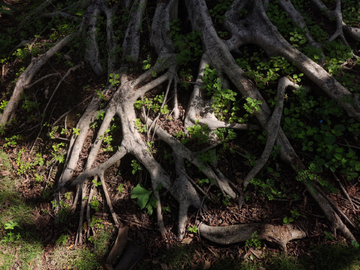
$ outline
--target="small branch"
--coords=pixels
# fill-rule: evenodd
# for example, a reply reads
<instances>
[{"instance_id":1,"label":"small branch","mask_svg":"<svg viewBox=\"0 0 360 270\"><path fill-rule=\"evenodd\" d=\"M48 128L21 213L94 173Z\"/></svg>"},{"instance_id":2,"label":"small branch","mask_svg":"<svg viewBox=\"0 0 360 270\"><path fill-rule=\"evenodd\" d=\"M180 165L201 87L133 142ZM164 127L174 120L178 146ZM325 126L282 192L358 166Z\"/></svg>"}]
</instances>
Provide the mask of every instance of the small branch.
<instances>
[{"instance_id":1,"label":"small branch","mask_svg":"<svg viewBox=\"0 0 360 270\"><path fill-rule=\"evenodd\" d=\"M45 79L47 79L47 78L55 75L59 75L59 73L51 73L53 74L49 74L44 76L36 81L30 85L24 86L24 89L27 89L32 87L36 84L40 82Z\"/></svg>"},{"instance_id":2,"label":"small branch","mask_svg":"<svg viewBox=\"0 0 360 270\"><path fill-rule=\"evenodd\" d=\"M156 209L157 213L157 219L160 232L163 238L166 238L166 232L167 232L165 228L163 219L161 203L160 199L159 192L155 190L154 193L155 196L157 200L157 205Z\"/></svg>"},{"instance_id":3,"label":"small branch","mask_svg":"<svg viewBox=\"0 0 360 270\"><path fill-rule=\"evenodd\" d=\"M333 171L333 175L335 179L336 179L339 184L340 187L342 191L349 201L353 209L354 214L356 214L355 206L354 205L348 193L345 189L340 180Z\"/></svg>"},{"instance_id":4,"label":"small branch","mask_svg":"<svg viewBox=\"0 0 360 270\"><path fill-rule=\"evenodd\" d=\"M315 184L316 189L323 195L332 206L341 216L345 218L345 219L354 229L359 230L357 227L339 208L323 191L321 188L316 185Z\"/></svg>"},{"instance_id":5,"label":"small branch","mask_svg":"<svg viewBox=\"0 0 360 270\"><path fill-rule=\"evenodd\" d=\"M51 18L59 16L70 19L75 21L76 19L77 21L77 17L69 14L65 12L57 11L56 12L46 13L41 15L41 17L49 17Z\"/></svg>"},{"instance_id":6,"label":"small branch","mask_svg":"<svg viewBox=\"0 0 360 270\"><path fill-rule=\"evenodd\" d=\"M102 184L103 189L106 199L108 205L112 216L116 226L119 226L119 222L117 218L117 216L113 208L111 201L106 185L104 178L104 174L103 172L100 176L100 177Z\"/></svg>"},{"instance_id":7,"label":"small branch","mask_svg":"<svg viewBox=\"0 0 360 270\"><path fill-rule=\"evenodd\" d=\"M86 215L88 224L87 237L88 239L90 236L90 227L93 232L93 235L95 235L95 231L93 227L90 226L91 222L90 213L90 207L92 198L94 193L95 186L96 185L92 184L90 190L89 197L88 195L87 208ZM99 177L95 177L95 181L99 180L97 178Z\"/></svg>"},{"instance_id":8,"label":"small branch","mask_svg":"<svg viewBox=\"0 0 360 270\"><path fill-rule=\"evenodd\" d=\"M75 241L75 246L79 243L80 246L82 243L83 234L82 233L83 227L83 223L85 208L87 202L85 198L86 196L86 190L87 182L83 182L85 183L82 183L80 189L81 195L81 199L80 206L81 204L80 214L80 218L79 222L78 229Z\"/></svg>"},{"instance_id":9,"label":"small branch","mask_svg":"<svg viewBox=\"0 0 360 270\"><path fill-rule=\"evenodd\" d=\"M40 123L40 129L31 149L30 152L31 153L35 145L37 139L40 135L42 131L43 127L43 123L46 111L50 104L52 100L52 99L56 93L62 82L70 75L72 71L74 71L83 66L83 63L82 63L80 64L79 64L74 67L70 68L64 76L60 81L50 97L46 106L44 109L42 114L43 116Z\"/></svg>"},{"instance_id":10,"label":"small branch","mask_svg":"<svg viewBox=\"0 0 360 270\"><path fill-rule=\"evenodd\" d=\"M91 96L88 97L81 102L76 105L71 109L59 117L52 125L52 127L56 126L56 125L62 118L66 116L72 111L76 108L81 105L85 102L91 98L93 97ZM65 127L66 129L66 124Z\"/></svg>"}]
</instances>

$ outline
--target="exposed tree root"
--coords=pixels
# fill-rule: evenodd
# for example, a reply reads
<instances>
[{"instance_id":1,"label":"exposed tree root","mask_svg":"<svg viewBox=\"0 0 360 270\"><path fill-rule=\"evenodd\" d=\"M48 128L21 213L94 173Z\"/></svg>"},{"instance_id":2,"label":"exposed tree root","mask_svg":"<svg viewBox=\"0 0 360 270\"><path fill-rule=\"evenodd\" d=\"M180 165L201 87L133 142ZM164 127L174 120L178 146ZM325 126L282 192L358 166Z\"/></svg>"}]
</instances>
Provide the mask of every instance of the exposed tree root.
<instances>
[{"instance_id":1,"label":"exposed tree root","mask_svg":"<svg viewBox=\"0 0 360 270\"><path fill-rule=\"evenodd\" d=\"M203 224L199 224L199 231L201 236L207 239L216 243L225 245L228 244L232 244L245 241L253 238L255 232L257 235L257 239L266 240L280 245L286 253L286 244L292 240L301 239L306 237L306 233L296 228L291 224L280 226L273 225L269 224L249 223L250 224L233 225L225 226L210 226Z\"/></svg>"},{"instance_id":2,"label":"exposed tree root","mask_svg":"<svg viewBox=\"0 0 360 270\"><path fill-rule=\"evenodd\" d=\"M200 156L206 152L216 154L216 145L201 151L192 151L159 126L156 117L153 121L144 113L141 118L148 128L148 140L152 132L172 149L175 162L176 179L172 182L169 174L147 149L145 138L134 125L138 116L133 104L144 95L162 84L167 83L166 95L161 108L168 102L169 91L173 85L174 95L173 102L174 118L179 118L177 95L178 78L177 73L178 65L172 42L169 36L169 23L177 17L178 0L158 1L152 24L150 42L158 56L156 63L148 70L136 78L130 77L127 61L138 61L140 49L140 27L147 0L125 1L124 5L129 9L130 15L129 22L122 45L123 61L120 67L116 67L116 41L111 19L119 6L108 7L103 0L76 2L87 8L79 29L87 29L85 58L98 76L107 70L102 66L96 32L97 15L105 13L108 61L107 66L108 78L111 73L119 75L119 84L115 90L111 84L102 90L104 94L110 94L110 90L114 90L109 102L103 110L105 116L89 150L84 171L75 177L75 171L92 123L96 117L100 102L98 94L94 96L76 126L80 131L78 135L72 135L64 167L58 183L57 199L60 200L68 182L78 187L73 204L74 208L80 203L80 220L75 244L82 243L84 214L90 225L90 211L89 204L94 191L93 186L88 193L90 181L100 179L107 203L115 224L120 225L106 187L105 171L128 154L132 154L147 170L150 176L152 188L158 203L156 209L159 228L162 236L167 237L162 215L161 197L158 191L159 186L169 191L179 204L178 236L180 240L184 237L189 206L193 206L199 209L205 206L186 172L185 160L197 167L208 179L212 179L223 195L237 200L242 191L217 168L216 162L203 162ZM224 84L232 83L242 95L262 102L260 110L254 113L261 127L267 131L267 141L263 152L253 168L244 179L245 188L267 162L274 145L281 145L280 157L300 174L306 169L280 126L285 91L287 87L299 87L285 78L280 79L278 87L277 105L272 112L254 83L244 76L244 72L236 63L230 52L238 50L241 45L254 44L264 49L269 56L282 56L292 63L296 63L298 68L326 94L340 104L350 116L360 122L360 107L343 101L348 98L358 100L356 96L334 79L325 69L292 46L284 39L270 21L265 12L269 1L251 0L242 1L235 0L227 13L224 25L232 35L230 40L224 41L220 39L215 29L204 0L184 0L193 30L200 31L204 51L198 71L198 76L191 95L184 124L186 130L197 122L202 125L207 125L210 130L221 128L244 130L261 128L256 125L227 123L217 119L211 106L213 101L206 100L202 93L204 71L206 64L217 69ZM279 244L286 250L286 245L290 240L305 238L306 234L290 225L278 226L267 224L246 224L221 227L213 227L201 224L199 228L201 236L220 244L229 244L249 240L256 230L259 238ZM13 94L4 112L0 117L0 124L5 125L13 118L20 99L21 92L29 86L33 78L50 57L70 43L75 36L79 35L80 31L67 36L47 52L34 59L17 81ZM338 208L328 200L326 196L315 189L313 183L304 176L303 182L312 196L319 204L335 230L339 230L348 239L356 241L354 236L338 215ZM93 166L100 152L103 139L114 117L118 117L121 121L122 141L116 152L107 161L97 166ZM282 7L305 31L306 38L311 46L322 48L312 38L303 19L290 2L281 0ZM337 30L330 40L340 37L346 43L342 30L359 35L359 29L350 28L342 23L339 0L334 12L326 11L327 15L336 18ZM238 17L238 10L246 7L249 12L245 18ZM35 14L41 13L51 1L47 1L45 5L39 7ZM320 7L321 1L312 0ZM152 74L160 74L155 79Z\"/></svg>"}]
</instances>

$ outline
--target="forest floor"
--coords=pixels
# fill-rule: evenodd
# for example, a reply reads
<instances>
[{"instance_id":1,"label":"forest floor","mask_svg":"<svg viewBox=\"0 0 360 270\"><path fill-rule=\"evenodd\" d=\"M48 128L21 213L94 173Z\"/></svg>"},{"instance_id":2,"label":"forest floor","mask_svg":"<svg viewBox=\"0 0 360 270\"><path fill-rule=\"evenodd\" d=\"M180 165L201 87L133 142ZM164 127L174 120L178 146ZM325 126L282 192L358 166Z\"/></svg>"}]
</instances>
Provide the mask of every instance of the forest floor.
<instances>
[{"instance_id":1,"label":"forest floor","mask_svg":"<svg viewBox=\"0 0 360 270\"><path fill-rule=\"evenodd\" d=\"M164 208L164 223L168 232L165 240L159 233L156 217L139 208L135 200L131 198L131 192L138 183L146 187L150 180L146 171L132 166L134 157L128 156L106 171L106 182L115 211L122 225L129 227L128 246L134 244L143 250L143 254L134 269L263 269L330 269L360 269L360 248L347 242L341 235L335 235L322 211L300 182L296 181L294 171L285 164L274 160L282 175L278 179L273 172L268 173L282 186L282 192L292 195L293 199L272 198L252 188L246 192L247 203L240 210L235 202L214 197L216 203L208 203L207 215L194 209L189 210L188 230L182 242L177 241L176 231L178 203L167 193L161 194ZM40 112L33 113L32 103L24 104L16 113L17 125L0 138L0 202L0 269L98 269L103 268L108 254L115 240L117 231L105 202L101 187L97 187L97 193L91 205L92 224L97 234L80 246L74 246L79 220L79 211L65 213L56 221L53 211L54 203L53 195L62 167L61 161L71 133L55 127L55 121L63 119L66 131L73 129L94 93L108 83L103 77L97 78L85 62L83 69L72 73L60 87L57 96L49 105L51 113L45 125L46 135L37 139ZM306 238L288 243L288 256L283 256L279 246L264 241L259 243L254 235L253 241L225 246L220 246L201 238L193 228L200 217L202 221L210 225L226 225L259 222L281 225L291 218L292 222L307 233ZM252 140L254 135L247 133L230 142L228 148L239 146L244 151L233 154L224 149L219 162L219 168L227 177L240 185L249 167L242 165L250 162L244 157L247 151L258 155L262 153L262 146ZM8 71L1 79L0 90L1 98L12 91L18 70L23 66L22 59L2 65ZM45 104L49 101L45 90L55 88L59 78L51 77L28 91L27 95L35 98L37 104ZM335 193L328 194L341 210L353 221L360 211L354 211L341 192ZM155 158L170 172L174 162L165 155L171 150L159 141L155 141ZM173 134L184 129L181 122L159 118L163 128ZM52 61L43 66L43 71L51 69L63 75L70 67L64 62ZM93 136L89 131L88 142L84 147L76 172L82 171ZM360 198L360 185L356 182L348 182L345 188L350 196ZM185 109L192 90L181 89L180 107ZM14 23L12 18L2 16L0 34ZM199 179L203 177L197 168L189 167L187 173L193 179ZM94 165L102 163L110 157L111 152L102 151ZM142 62L132 66L134 76L142 72ZM114 132L112 144L119 145L121 140ZM189 144L189 148L193 150L203 146ZM63 202L70 207L72 197ZM91 225L85 223L84 228L85 233ZM210 194L218 193L210 188ZM179 114L184 117L184 109ZM149 93L150 99L155 93ZM297 208L297 213L291 212Z\"/></svg>"},{"instance_id":2,"label":"forest floor","mask_svg":"<svg viewBox=\"0 0 360 270\"><path fill-rule=\"evenodd\" d=\"M131 164L133 158L129 156L117 166L113 166L106 171L106 182L115 211L123 225L129 226L129 242L135 244L143 250L144 254L137 269L200 269L212 266L206 269L223 269L223 263L230 264L226 269L237 269L242 266L246 269L257 269L261 264L268 269L275 269L284 262L289 265L287 269L314 265L314 269L329 269L327 263L339 265L350 262L354 267L360 265L359 248L348 246L345 239L339 235L335 236L321 210L306 192L305 188L294 180L296 174L285 164L277 163L283 173L278 181L289 184L283 188L297 199L292 200L282 199L269 200L267 196L255 196L257 191L251 190L245 194L248 198L246 205L240 211L236 203L229 201L220 201L216 204L208 203L207 215L202 215L202 220L211 225L224 225L260 222L282 225L285 217L292 217L291 209L297 208L299 215L293 223L307 232L308 238L288 243L288 252L291 256L286 259L281 256L282 251L274 244L263 242L259 245L250 242L227 246L219 246L199 237L195 232L188 231L183 241L179 243L176 236L177 210L177 202L168 194L163 194L163 203L167 210L164 214L164 222L169 233L165 240L160 235L155 215L149 216L145 210L141 211L135 200L131 198L131 190L139 183L146 187L148 178L146 171L139 170L135 171ZM64 215L56 225L52 212L53 192L56 181L62 169L60 164L52 166L56 155L52 146L61 143L68 138L60 135L60 129L36 142L32 154L30 151L36 129L32 129L33 122L27 121L18 124L24 124L21 140L16 140L16 145L9 144L10 140L6 137L0 138L4 159L8 158L11 166L5 167L6 161L1 162L0 177L10 185L2 185L0 207L1 223L16 222L19 226L9 231L3 226L0 232L6 244L12 243L15 247L17 242L28 239L39 242L43 249L41 266L45 269L59 269L57 259L61 261L60 265L65 266L64 258L58 258L57 251L60 247L67 251L84 249L95 255L97 264L103 264L115 238L116 231L113 225L100 188L91 212L99 238L78 247L73 246L79 220L79 212ZM240 155L224 154L219 162L220 170L231 179L241 179L246 172L241 173L239 169L246 160ZM60 92L63 99L59 98L51 105L53 112L51 121L55 121L65 111L72 109L77 104L68 104L67 100L74 91L66 85ZM88 72L74 73L67 79L71 86L83 88L91 82L92 87L101 86L102 81L94 81L91 69L86 67ZM340 193L330 193L331 197L342 211L351 217L354 211ZM261 147L252 144L247 134L233 141L233 145L241 145L242 149L261 152ZM86 102L73 110L66 120L68 129L75 127L79 112L86 108ZM165 151L171 151L155 141L156 152L155 157L168 166L172 165L171 159L166 160ZM195 225L195 221L201 214L194 209L189 212L189 228ZM349 185L347 188L349 195L356 196L360 194L358 185ZM87 88L83 91L83 95L72 100L81 101L92 95L92 91ZM202 177L198 169L190 167L188 173L194 179ZM167 123L166 119L162 119L164 129L181 129L181 127ZM104 152L97 157L99 163L109 158L108 152ZM13 231L22 236L18 239L9 239L8 233ZM85 145L82 156L82 161L86 161L87 153ZM316 260L310 259L320 255L327 259ZM81 171L83 164L79 161L77 171ZM26 111L19 110L18 118L23 112L25 120ZM92 134L89 133L88 147L90 147ZM334 256L326 258L328 252L333 252ZM52 66L57 70L61 70L62 66ZM8 76L7 81L13 80L12 76ZM47 179L39 180L40 175ZM45 82L43 87L52 82ZM71 204L70 199L64 203ZM75 267L83 268L75 263Z\"/></svg>"}]
</instances>

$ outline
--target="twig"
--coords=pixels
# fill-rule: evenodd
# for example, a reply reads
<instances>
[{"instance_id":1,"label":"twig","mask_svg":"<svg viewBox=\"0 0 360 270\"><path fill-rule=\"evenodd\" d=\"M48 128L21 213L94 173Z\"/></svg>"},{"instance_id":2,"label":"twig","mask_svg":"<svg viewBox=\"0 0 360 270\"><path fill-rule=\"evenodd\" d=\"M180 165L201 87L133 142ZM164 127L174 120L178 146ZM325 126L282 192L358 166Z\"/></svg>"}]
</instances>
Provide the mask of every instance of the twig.
<instances>
[{"instance_id":1,"label":"twig","mask_svg":"<svg viewBox=\"0 0 360 270\"><path fill-rule=\"evenodd\" d=\"M331 199L325 194L321 188L316 185L315 186L316 188L328 201L339 214L344 217L347 222L355 229L358 230L357 226L347 217Z\"/></svg>"},{"instance_id":2,"label":"twig","mask_svg":"<svg viewBox=\"0 0 360 270\"><path fill-rule=\"evenodd\" d=\"M338 182L341 189L349 201L353 209L354 214L356 211L353 203L348 193L345 189L341 182L334 172L333 173L334 178L338 181L336 182Z\"/></svg>"},{"instance_id":3,"label":"twig","mask_svg":"<svg viewBox=\"0 0 360 270\"><path fill-rule=\"evenodd\" d=\"M49 74L44 76L36 81L30 85L28 85L24 86L24 89L27 89L32 87L36 84L42 81L43 80L48 78L49 77L56 75L61 75L58 73L51 73L53 74Z\"/></svg>"},{"instance_id":4,"label":"twig","mask_svg":"<svg viewBox=\"0 0 360 270\"><path fill-rule=\"evenodd\" d=\"M68 111L59 117L52 125L52 127L56 125L62 118L66 116L73 110L77 107L81 105L88 100L94 96L89 96L78 104L76 105Z\"/></svg>"},{"instance_id":5,"label":"twig","mask_svg":"<svg viewBox=\"0 0 360 270\"><path fill-rule=\"evenodd\" d=\"M80 214L80 218L77 233L75 240L75 247L79 242L80 246L82 243L83 233L82 235L83 223L84 216L85 206L87 202L85 199L86 195L86 191L87 181L83 182L85 183L80 184L81 199L80 206L81 204Z\"/></svg>"},{"instance_id":6,"label":"twig","mask_svg":"<svg viewBox=\"0 0 360 270\"><path fill-rule=\"evenodd\" d=\"M116 226L120 225L118 220L115 212L113 208L109 194L107 190L106 184L104 179L104 175L103 172L100 176L101 181L102 183L103 189L107 203L109 207L111 213Z\"/></svg>"},{"instance_id":7,"label":"twig","mask_svg":"<svg viewBox=\"0 0 360 270\"><path fill-rule=\"evenodd\" d=\"M66 78L71 74L71 72L83 66L83 63L81 63L72 68L71 67L60 81L50 97L48 102L46 106L43 111L43 116L41 119L40 125L40 129L37 135L32 147L31 148L30 153L31 153L36 142L38 137L39 137L42 131L43 127L43 123L46 111L49 106L51 101L58 89L61 84L65 79Z\"/></svg>"},{"instance_id":8,"label":"twig","mask_svg":"<svg viewBox=\"0 0 360 270\"><path fill-rule=\"evenodd\" d=\"M182 172L185 177L188 178L189 181L202 192L204 196L206 196L209 200L215 204L217 203L211 198L212 197L208 195L210 194L208 194L198 185L196 184L198 183L194 183L196 182L192 180L183 170L179 168L180 172Z\"/></svg>"},{"instance_id":9,"label":"twig","mask_svg":"<svg viewBox=\"0 0 360 270\"><path fill-rule=\"evenodd\" d=\"M88 225L87 238L89 238L90 234L90 228L92 229L93 233L94 236L95 234L95 230L90 226L91 222L90 215L90 206L92 198L94 193L95 186L96 185L92 184L89 195L87 205L87 209L86 214ZM95 178L96 182L97 180L97 175Z\"/></svg>"}]
</instances>

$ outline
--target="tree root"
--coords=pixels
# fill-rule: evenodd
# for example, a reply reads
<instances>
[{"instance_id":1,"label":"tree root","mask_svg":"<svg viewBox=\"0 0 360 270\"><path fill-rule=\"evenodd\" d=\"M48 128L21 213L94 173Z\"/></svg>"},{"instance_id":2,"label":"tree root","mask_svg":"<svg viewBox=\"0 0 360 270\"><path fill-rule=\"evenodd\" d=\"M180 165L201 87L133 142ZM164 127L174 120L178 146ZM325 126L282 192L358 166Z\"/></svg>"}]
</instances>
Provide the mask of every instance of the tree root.
<instances>
[{"instance_id":1,"label":"tree root","mask_svg":"<svg viewBox=\"0 0 360 270\"><path fill-rule=\"evenodd\" d=\"M291 18L296 26L303 30L304 32L305 37L310 46L321 51L321 55L320 64L322 67L324 63L325 62L326 58L323 52L321 45L313 39L308 29L304 19L300 12L298 12L290 1L283 0L279 0L280 5L284 10ZM265 7L264 10L266 10Z\"/></svg>"},{"instance_id":2,"label":"tree root","mask_svg":"<svg viewBox=\"0 0 360 270\"><path fill-rule=\"evenodd\" d=\"M85 58L97 75L103 74L105 69L101 64L96 32L97 15L105 13L108 60L108 77L112 73L119 75L119 85L116 89L109 85L103 89L103 95L115 90L104 111L105 116L90 148L84 171L74 178L74 173L86 140L89 136L90 126L96 117L100 102L98 94L94 96L76 126L80 131L78 135L72 134L64 167L58 183L58 191L56 198L60 199L67 183L77 186L77 191L73 203L74 209L80 203L80 220L75 244L82 243L85 211L88 224L90 226L90 204L94 189L93 185L87 199L89 180L100 178L104 190L105 198L115 224L119 225L118 218L113 208L104 177L106 169L118 162L127 154L132 154L149 172L152 188L157 201L156 213L161 236L166 237L166 230L162 215L161 198L157 187L161 186L168 191L179 203L178 237L180 241L184 238L189 206L193 206L201 210L206 207L197 193L191 179L186 173L185 160L200 169L208 179L213 180L224 196L237 200L242 193L217 167L216 162L203 162L202 157L205 153L212 153L215 161L215 144L202 151L195 152L190 150L159 126L156 120L152 120L145 114L139 116L149 129L148 138L154 137L149 132L154 132L158 138L172 148L175 161L175 180L172 182L169 174L154 157L148 148L143 136L135 125L137 114L134 108L134 103L152 89L161 85L167 83L166 96L161 108L168 102L168 94L173 84L174 91L174 117L179 118L177 83L178 85L176 53L169 34L171 21L177 17L178 0L158 1L150 33L150 42L158 56L156 63L149 69L133 80L127 72L129 60L138 61L140 44L140 27L147 0L135 0L131 8L131 1L125 1L124 5L129 9L130 19L122 45L123 63L119 69L115 70L117 57L115 51L117 42L115 38L111 19L118 7L109 8L102 0L86 1L78 1L76 4L87 8L78 31L65 37L56 45L45 53L33 59L31 63L18 79L12 96L0 119L0 124L5 125L12 119L18 105L22 91L52 74L47 75L30 85L31 81L41 68L50 58L73 40L84 29L88 29ZM244 179L245 188L266 163L275 144L280 145L280 157L300 174L305 168L280 126L285 88L290 87L298 87L285 78L280 79L278 87L278 104L272 112L260 92L250 80L244 76L244 72L236 63L230 52L238 50L241 45L254 44L263 48L269 56L282 56L292 63L297 63L297 67L329 96L340 104L349 115L360 121L360 107L343 101L347 98L358 98L337 81L319 65L290 45L280 34L266 16L265 10L269 0L235 0L225 16L224 26L232 35L230 40L224 41L219 38L208 12L205 0L184 0L193 31L200 31L204 52L199 66L198 75L190 100L184 124L186 130L197 122L202 125L207 125L210 130L221 128L244 130L261 128L256 125L227 123L216 118L211 107L212 103L204 98L201 90L205 66L208 65L217 70L224 84L232 83L242 95L263 102L258 111L254 113L260 126L266 131L268 136L264 151L254 167ZM286 250L286 245L290 240L305 238L305 233L291 225L277 226L266 224L246 224L217 227L200 224L199 229L201 236L220 244L229 244L249 240L256 231L258 238L277 243ZM340 217L341 213L322 193L317 191L310 179L303 177L303 182L312 196L319 204L335 230L340 230L347 239L357 241ZM100 165L94 166L95 161L99 154L104 137L114 117L120 117L123 138L117 151L106 161ZM306 32L306 37L310 45L320 48L310 35L303 19L289 1L280 0L281 5ZM330 39L341 37L346 42L342 30L358 35L359 30L350 28L341 21L340 0L338 0L335 12L325 11L337 20L337 31ZM241 19L238 15L238 10L246 7L251 7L246 17ZM56 1L49 1L36 10L36 15L45 9L47 4ZM160 74L155 80L152 74ZM313 0L314 3L322 3L318 0Z\"/></svg>"},{"instance_id":3,"label":"tree root","mask_svg":"<svg viewBox=\"0 0 360 270\"><path fill-rule=\"evenodd\" d=\"M301 239L306 237L306 233L296 228L293 225L289 224L281 226L268 224L252 223L248 224L244 224L224 226L209 226L204 224L200 224L198 228L201 236L215 243L225 245L232 244L240 242L244 242L254 238L254 233L258 234L257 235L256 239L266 240L270 242L273 242L281 246L286 253L286 244L292 240Z\"/></svg>"}]
</instances>

